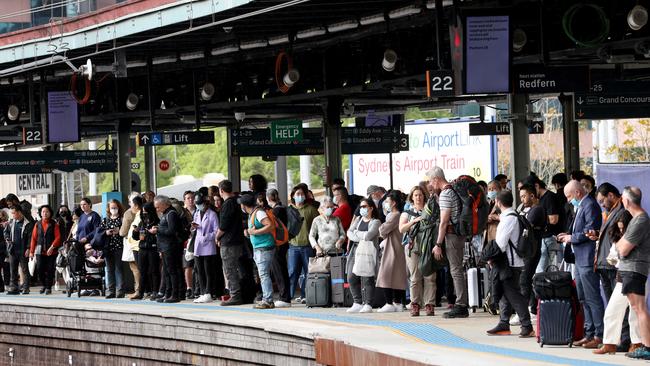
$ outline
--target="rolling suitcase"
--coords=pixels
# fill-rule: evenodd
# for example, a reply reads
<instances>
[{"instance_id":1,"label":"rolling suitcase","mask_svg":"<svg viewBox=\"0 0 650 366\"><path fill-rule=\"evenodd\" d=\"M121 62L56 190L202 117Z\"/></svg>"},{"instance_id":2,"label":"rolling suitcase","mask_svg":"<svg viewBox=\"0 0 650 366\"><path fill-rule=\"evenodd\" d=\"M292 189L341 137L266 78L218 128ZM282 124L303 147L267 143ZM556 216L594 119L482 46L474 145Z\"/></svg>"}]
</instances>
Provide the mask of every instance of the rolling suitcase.
<instances>
[{"instance_id":1,"label":"rolling suitcase","mask_svg":"<svg viewBox=\"0 0 650 366\"><path fill-rule=\"evenodd\" d=\"M567 345L571 348L574 340L576 324L575 307L570 299L555 299L551 300L539 300L537 319L537 340L541 348L545 345Z\"/></svg>"},{"instance_id":2,"label":"rolling suitcase","mask_svg":"<svg viewBox=\"0 0 650 366\"><path fill-rule=\"evenodd\" d=\"M342 256L331 257L330 263L331 277L331 293L332 303L336 306L341 306L348 307L352 306L353 301L348 282L347 281L347 275L346 271L347 257Z\"/></svg>"},{"instance_id":3,"label":"rolling suitcase","mask_svg":"<svg viewBox=\"0 0 650 366\"><path fill-rule=\"evenodd\" d=\"M486 293L489 288L489 279L486 268L471 268L467 270L468 290L468 304L473 310L474 313L478 307L482 307L482 301Z\"/></svg>"},{"instance_id":4,"label":"rolling suitcase","mask_svg":"<svg viewBox=\"0 0 650 366\"><path fill-rule=\"evenodd\" d=\"M330 274L320 273L312 273L308 275L306 283L306 303L307 307L326 307L331 306L331 285Z\"/></svg>"}]
</instances>

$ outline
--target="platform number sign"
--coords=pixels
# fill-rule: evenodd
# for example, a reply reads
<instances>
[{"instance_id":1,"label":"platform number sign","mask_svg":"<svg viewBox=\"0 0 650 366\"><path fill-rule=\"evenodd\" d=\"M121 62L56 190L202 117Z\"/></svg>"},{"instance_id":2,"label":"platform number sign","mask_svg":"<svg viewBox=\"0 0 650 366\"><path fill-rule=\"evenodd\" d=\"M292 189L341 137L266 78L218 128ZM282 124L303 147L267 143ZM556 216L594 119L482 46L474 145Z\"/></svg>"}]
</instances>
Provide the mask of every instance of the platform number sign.
<instances>
[{"instance_id":1,"label":"platform number sign","mask_svg":"<svg viewBox=\"0 0 650 366\"><path fill-rule=\"evenodd\" d=\"M427 92L427 97L447 97L455 95L454 87L455 83L454 76L453 72L449 70L426 70Z\"/></svg>"},{"instance_id":2,"label":"platform number sign","mask_svg":"<svg viewBox=\"0 0 650 366\"><path fill-rule=\"evenodd\" d=\"M40 127L23 127L23 134L22 139L23 145L39 145L43 144L43 133Z\"/></svg>"}]
</instances>

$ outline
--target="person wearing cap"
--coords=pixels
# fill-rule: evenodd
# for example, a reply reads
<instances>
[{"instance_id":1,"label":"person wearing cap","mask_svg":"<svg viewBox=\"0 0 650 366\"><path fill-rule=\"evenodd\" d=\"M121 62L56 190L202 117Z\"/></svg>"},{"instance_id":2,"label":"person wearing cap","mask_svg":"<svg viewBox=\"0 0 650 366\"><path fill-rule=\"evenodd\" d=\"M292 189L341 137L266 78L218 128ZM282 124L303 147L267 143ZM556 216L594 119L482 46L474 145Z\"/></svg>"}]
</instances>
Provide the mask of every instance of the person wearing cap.
<instances>
[{"instance_id":1,"label":"person wearing cap","mask_svg":"<svg viewBox=\"0 0 650 366\"><path fill-rule=\"evenodd\" d=\"M254 260L257 266L260 282L262 289L262 300L253 307L256 309L274 309L273 294L273 287L271 277L271 269L275 252L275 240L271 232L274 230L273 223L264 208L257 205L257 201L254 195L250 194L244 194L237 200L241 207L242 211L248 214L249 218L247 228L244 233L250 238L253 249Z\"/></svg>"},{"instance_id":2,"label":"person wearing cap","mask_svg":"<svg viewBox=\"0 0 650 366\"><path fill-rule=\"evenodd\" d=\"M199 281L200 291L200 296L194 300L194 303L207 303L212 301L212 292L217 291L216 295L220 295L223 290L223 281L217 281L217 272L214 267L221 266L218 264L217 249L215 243L215 239L219 226L219 219L217 214L210 202L200 191L193 195L193 202L196 207L191 225L191 230L195 236L194 243L194 260L196 273ZM221 285L219 289L216 288L219 283Z\"/></svg>"}]
</instances>

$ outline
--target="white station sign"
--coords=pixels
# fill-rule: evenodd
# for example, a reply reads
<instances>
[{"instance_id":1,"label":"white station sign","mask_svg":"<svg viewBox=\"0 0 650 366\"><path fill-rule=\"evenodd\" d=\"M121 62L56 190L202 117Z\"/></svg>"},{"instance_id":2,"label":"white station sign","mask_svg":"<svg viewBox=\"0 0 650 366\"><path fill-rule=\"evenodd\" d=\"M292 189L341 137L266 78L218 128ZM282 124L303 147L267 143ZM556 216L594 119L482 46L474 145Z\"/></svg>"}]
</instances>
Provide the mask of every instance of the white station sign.
<instances>
[{"instance_id":1,"label":"white station sign","mask_svg":"<svg viewBox=\"0 0 650 366\"><path fill-rule=\"evenodd\" d=\"M17 195L20 196L32 195L41 194L53 194L53 187L52 174L17 174Z\"/></svg>"}]
</instances>

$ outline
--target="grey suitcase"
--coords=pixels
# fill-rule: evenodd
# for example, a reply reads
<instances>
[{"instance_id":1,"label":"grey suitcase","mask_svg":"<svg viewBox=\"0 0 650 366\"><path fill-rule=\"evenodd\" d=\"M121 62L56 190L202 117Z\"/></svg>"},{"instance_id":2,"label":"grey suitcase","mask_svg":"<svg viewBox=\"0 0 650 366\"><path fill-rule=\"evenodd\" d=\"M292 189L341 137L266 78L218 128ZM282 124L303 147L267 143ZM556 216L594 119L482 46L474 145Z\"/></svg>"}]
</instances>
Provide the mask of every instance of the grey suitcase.
<instances>
[{"instance_id":1,"label":"grey suitcase","mask_svg":"<svg viewBox=\"0 0 650 366\"><path fill-rule=\"evenodd\" d=\"M310 273L307 278L306 285L306 303L307 307L326 307L331 306L331 278L330 274L320 273Z\"/></svg>"}]
</instances>

